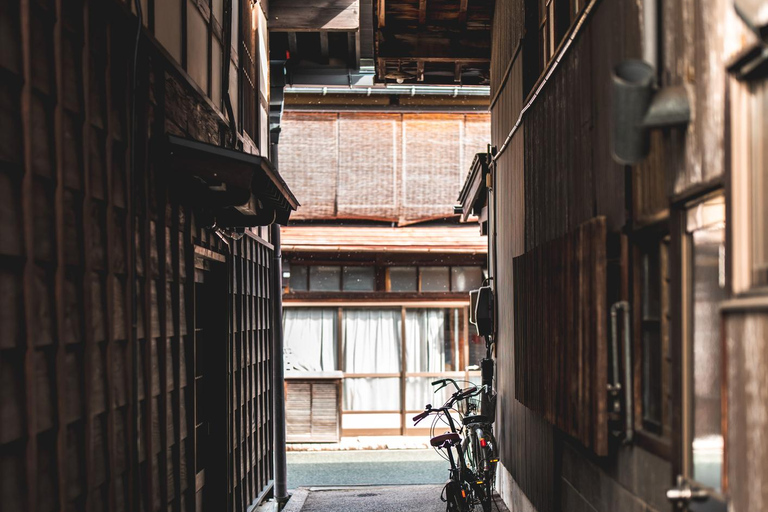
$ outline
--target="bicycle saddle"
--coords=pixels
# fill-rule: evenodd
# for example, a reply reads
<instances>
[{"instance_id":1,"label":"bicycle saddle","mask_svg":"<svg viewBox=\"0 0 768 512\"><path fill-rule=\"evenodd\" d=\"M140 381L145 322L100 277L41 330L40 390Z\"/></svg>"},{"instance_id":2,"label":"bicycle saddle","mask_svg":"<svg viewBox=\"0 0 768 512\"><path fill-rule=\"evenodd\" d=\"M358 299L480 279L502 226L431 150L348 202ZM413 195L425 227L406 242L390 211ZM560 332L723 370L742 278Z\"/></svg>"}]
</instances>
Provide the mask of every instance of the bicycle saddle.
<instances>
[{"instance_id":1,"label":"bicycle saddle","mask_svg":"<svg viewBox=\"0 0 768 512\"><path fill-rule=\"evenodd\" d=\"M433 447L441 447L446 444L449 446L451 446L461 443L461 437L456 433L447 433L445 434L439 435L432 438L430 442Z\"/></svg>"},{"instance_id":2,"label":"bicycle saddle","mask_svg":"<svg viewBox=\"0 0 768 512\"><path fill-rule=\"evenodd\" d=\"M468 425L476 423L488 423L488 417L484 415L472 415L470 416L465 416L462 420L463 424Z\"/></svg>"}]
</instances>

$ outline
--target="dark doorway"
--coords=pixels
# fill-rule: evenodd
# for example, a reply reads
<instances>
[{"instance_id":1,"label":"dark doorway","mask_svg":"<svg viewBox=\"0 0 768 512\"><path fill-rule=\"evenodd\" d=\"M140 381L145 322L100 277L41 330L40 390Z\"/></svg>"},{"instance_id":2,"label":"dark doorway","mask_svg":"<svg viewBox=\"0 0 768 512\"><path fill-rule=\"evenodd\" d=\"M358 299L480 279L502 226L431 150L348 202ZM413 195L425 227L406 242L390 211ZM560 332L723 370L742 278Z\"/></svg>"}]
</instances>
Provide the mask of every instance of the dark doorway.
<instances>
[{"instance_id":1,"label":"dark doorway","mask_svg":"<svg viewBox=\"0 0 768 512\"><path fill-rule=\"evenodd\" d=\"M195 492L196 510L221 510L226 505L227 459L227 352L228 340L227 317L227 279L226 264L216 261L204 260L195 267L195 325L194 348L194 397Z\"/></svg>"}]
</instances>

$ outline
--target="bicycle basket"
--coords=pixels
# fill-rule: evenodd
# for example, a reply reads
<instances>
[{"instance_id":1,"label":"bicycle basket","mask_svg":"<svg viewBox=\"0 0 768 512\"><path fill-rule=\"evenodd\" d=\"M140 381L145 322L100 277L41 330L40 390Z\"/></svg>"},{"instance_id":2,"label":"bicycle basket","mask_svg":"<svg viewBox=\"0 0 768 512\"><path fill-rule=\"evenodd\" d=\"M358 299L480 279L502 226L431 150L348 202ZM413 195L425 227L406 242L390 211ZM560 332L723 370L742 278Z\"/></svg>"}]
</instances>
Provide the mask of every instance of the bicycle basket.
<instances>
[{"instance_id":1,"label":"bicycle basket","mask_svg":"<svg viewBox=\"0 0 768 512\"><path fill-rule=\"evenodd\" d=\"M480 394L467 398L456 403L456 408L462 417L470 415L475 415L480 413L481 398Z\"/></svg>"}]
</instances>

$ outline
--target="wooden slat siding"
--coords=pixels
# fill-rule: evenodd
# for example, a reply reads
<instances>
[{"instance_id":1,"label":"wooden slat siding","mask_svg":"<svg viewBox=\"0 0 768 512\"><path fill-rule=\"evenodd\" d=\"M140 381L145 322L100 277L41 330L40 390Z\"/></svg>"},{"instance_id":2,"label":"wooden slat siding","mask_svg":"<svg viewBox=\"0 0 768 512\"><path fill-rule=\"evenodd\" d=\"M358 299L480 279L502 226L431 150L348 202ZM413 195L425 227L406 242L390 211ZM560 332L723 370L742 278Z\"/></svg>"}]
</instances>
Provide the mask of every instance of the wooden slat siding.
<instances>
[{"instance_id":1,"label":"wooden slat siding","mask_svg":"<svg viewBox=\"0 0 768 512\"><path fill-rule=\"evenodd\" d=\"M541 245L513 260L515 277L513 288L516 297L520 298L515 307L515 343L521 358L515 359L516 395L517 400L600 455L606 455L608 450L606 406L607 365L608 361L605 320L607 279L606 238L605 218L600 217L586 223L564 236ZM580 356L560 363L564 353L571 355L574 346L580 346Z\"/></svg>"},{"instance_id":2,"label":"wooden slat siding","mask_svg":"<svg viewBox=\"0 0 768 512\"><path fill-rule=\"evenodd\" d=\"M665 137L672 162L667 166L672 178L672 193L679 194L694 185L709 182L722 177L724 170L724 130L726 83L724 52L727 46L723 41L730 31L721 29L727 10L732 9L732 4L724 0L716 0L704 5L694 0L682 0L678 2L669 2L662 5L663 24L662 31L664 54L662 81L662 85L689 85L693 93L690 98L692 111L696 113L687 129L685 139L673 133Z\"/></svg>"},{"instance_id":3,"label":"wooden slat siding","mask_svg":"<svg viewBox=\"0 0 768 512\"><path fill-rule=\"evenodd\" d=\"M733 311L725 314L725 335L727 394L727 432L726 437L727 459L736 463L726 464L730 506L735 510L756 510L764 507L768 500L768 486L764 485L768 478L768 446L765 442L765 433L768 427L768 314L763 307L763 311Z\"/></svg>"},{"instance_id":4,"label":"wooden slat siding","mask_svg":"<svg viewBox=\"0 0 768 512\"><path fill-rule=\"evenodd\" d=\"M26 496L22 496L24 491L18 492L15 505L19 511L27 508L36 509L38 496L37 487L38 465L37 408L34 403L37 396L35 385L35 365L34 340L31 334L36 332L36 323L46 319L37 318L34 293L35 285L35 240L32 155L34 146L31 114L32 100L32 22L30 0L23 0L20 6L21 35L20 53L23 64L19 70L22 74L21 103L21 122L23 151L22 170L23 174L21 187L22 199L21 211L23 226L24 248L22 255L23 274L24 326L20 330L26 334L21 350L23 350L23 383L13 382L12 393L23 394L26 407L23 412L20 407L14 407L8 418L3 417L4 434L3 441L7 442L14 438L25 437L25 483ZM3 365L7 368L18 365L18 358L6 357L13 362ZM22 434L23 417L26 417L26 435ZM16 431L5 426L15 422ZM4 402L8 403L11 397L4 397ZM16 464L17 471L22 464Z\"/></svg>"},{"instance_id":5,"label":"wooden slat siding","mask_svg":"<svg viewBox=\"0 0 768 512\"><path fill-rule=\"evenodd\" d=\"M64 311L66 279L64 227L64 203L65 187L63 161L64 150L63 119L64 114L63 65L62 59L63 29L64 20L61 14L61 5L58 1L56 6L57 16L57 22L54 31L54 40L60 43L56 45L55 61L56 67L56 101L55 136L54 143L56 147L56 208L57 222L56 226L57 240L56 302L57 306L58 340L56 351L56 364L57 382L60 383L63 376L64 342L65 337L63 328L66 315ZM66 464L61 455L66 448L66 434L61 428L57 434L57 482L61 490L66 484ZM66 424L63 393L57 393L58 400L57 417L59 424ZM57 499L60 509L67 505L63 493L59 492ZM59 383L58 388L63 389L63 385ZM34 505L30 504L30 508L34 510Z\"/></svg>"},{"instance_id":6,"label":"wooden slat siding","mask_svg":"<svg viewBox=\"0 0 768 512\"><path fill-rule=\"evenodd\" d=\"M340 387L337 380L288 379L285 384L286 396L287 442L337 442L340 437L340 410L338 406L340 398Z\"/></svg>"},{"instance_id":7,"label":"wooden slat siding","mask_svg":"<svg viewBox=\"0 0 768 512\"><path fill-rule=\"evenodd\" d=\"M651 150L649 156L637 165L632 167L632 195L633 219L636 224L647 224L659 220L665 213L668 207L668 191L665 156L663 137L661 131L651 131Z\"/></svg>"},{"instance_id":8,"label":"wooden slat siding","mask_svg":"<svg viewBox=\"0 0 768 512\"><path fill-rule=\"evenodd\" d=\"M301 197L304 207L294 214L294 219L363 219L386 220L403 224L452 214L451 207L455 201L457 185L464 177L475 153L485 151L489 135L489 119L487 114L461 114L343 113L339 114L287 112L283 117L281 143L281 172ZM428 141L422 135L426 130L439 134ZM338 184L330 188L317 186L322 180Z\"/></svg>"}]
</instances>

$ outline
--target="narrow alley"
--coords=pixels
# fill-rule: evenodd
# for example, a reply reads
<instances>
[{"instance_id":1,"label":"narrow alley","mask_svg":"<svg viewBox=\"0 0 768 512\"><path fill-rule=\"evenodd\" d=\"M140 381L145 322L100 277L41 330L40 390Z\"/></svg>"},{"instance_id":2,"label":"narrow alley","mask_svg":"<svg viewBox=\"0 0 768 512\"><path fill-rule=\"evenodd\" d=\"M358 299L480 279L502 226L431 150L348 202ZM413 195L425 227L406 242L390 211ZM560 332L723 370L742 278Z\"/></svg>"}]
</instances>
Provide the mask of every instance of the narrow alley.
<instances>
[{"instance_id":1,"label":"narrow alley","mask_svg":"<svg viewBox=\"0 0 768 512\"><path fill-rule=\"evenodd\" d=\"M0 5L0 500L2 512L761 512L768 504L768 0L1 0Z\"/></svg>"}]
</instances>

